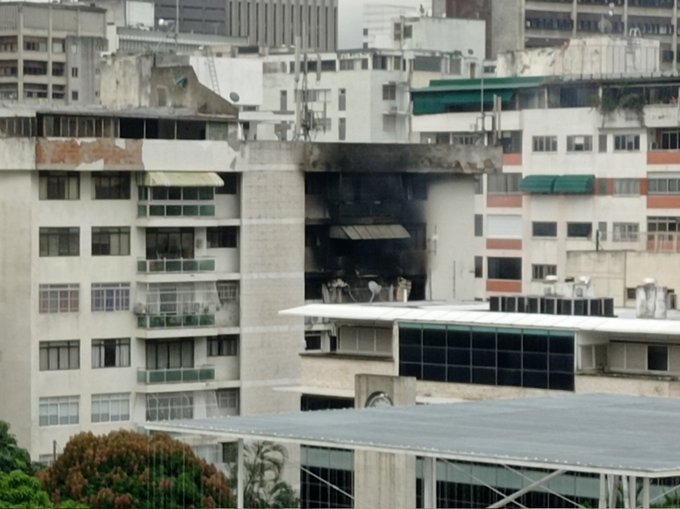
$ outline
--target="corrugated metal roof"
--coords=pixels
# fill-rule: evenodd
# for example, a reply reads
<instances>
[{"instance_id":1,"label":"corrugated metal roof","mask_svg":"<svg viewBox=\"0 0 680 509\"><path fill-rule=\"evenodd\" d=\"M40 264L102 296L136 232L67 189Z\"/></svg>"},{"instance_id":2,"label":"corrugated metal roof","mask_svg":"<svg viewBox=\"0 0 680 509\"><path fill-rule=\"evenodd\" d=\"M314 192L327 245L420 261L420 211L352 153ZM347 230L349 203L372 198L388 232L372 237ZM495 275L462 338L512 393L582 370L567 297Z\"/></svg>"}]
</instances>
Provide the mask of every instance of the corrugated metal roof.
<instances>
[{"instance_id":1,"label":"corrugated metal roof","mask_svg":"<svg viewBox=\"0 0 680 509\"><path fill-rule=\"evenodd\" d=\"M360 320L395 322L437 323L488 326L500 326L597 332L680 336L680 323L676 320L626 318L514 313L495 312L476 310L456 310L446 306L403 307L363 304L312 304L282 311L281 314L316 317L344 320Z\"/></svg>"},{"instance_id":2,"label":"corrugated metal roof","mask_svg":"<svg viewBox=\"0 0 680 509\"><path fill-rule=\"evenodd\" d=\"M680 441L676 440L680 418L680 400L672 398L652 398L605 395L570 395L550 398L532 398L390 408L377 408L306 412L285 415L230 417L145 423L146 429L203 434L214 436L260 439L342 448L406 453L455 460L601 473L615 473L653 477L680 475Z\"/></svg>"}]
</instances>

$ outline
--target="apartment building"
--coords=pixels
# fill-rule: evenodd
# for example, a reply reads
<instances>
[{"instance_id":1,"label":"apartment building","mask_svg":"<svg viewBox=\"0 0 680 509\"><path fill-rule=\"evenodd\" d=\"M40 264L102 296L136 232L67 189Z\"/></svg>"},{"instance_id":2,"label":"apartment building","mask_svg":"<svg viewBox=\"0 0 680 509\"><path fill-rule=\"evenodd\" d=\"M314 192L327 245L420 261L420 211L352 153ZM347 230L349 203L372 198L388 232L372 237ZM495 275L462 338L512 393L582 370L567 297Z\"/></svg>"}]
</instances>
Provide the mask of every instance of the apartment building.
<instances>
[{"instance_id":1,"label":"apartment building","mask_svg":"<svg viewBox=\"0 0 680 509\"><path fill-rule=\"evenodd\" d=\"M96 101L95 70L100 52L107 49L105 10L85 4L65 4L18 2L5 2L0 5L0 100L40 103L53 102L57 104L92 104Z\"/></svg>"},{"instance_id":2,"label":"apartment building","mask_svg":"<svg viewBox=\"0 0 680 509\"><path fill-rule=\"evenodd\" d=\"M257 125L257 139L281 139L307 138L314 141L329 142L406 143L411 140L410 94L412 89L424 88L432 79L446 77L463 77L475 73L480 61L466 55L468 50L395 49L373 49L306 55L301 58L299 74L295 72L296 64L294 54L268 55L264 62L262 111L270 111L274 115ZM460 39L460 48L470 48L473 55L483 55L482 31L475 30L476 38Z\"/></svg>"},{"instance_id":3,"label":"apartment building","mask_svg":"<svg viewBox=\"0 0 680 509\"><path fill-rule=\"evenodd\" d=\"M263 47L276 47L296 44L295 38L299 37L303 49L319 51L334 51L337 46L337 0L208 0L154 0L156 23L161 19L174 23L179 14L179 31L234 37L247 37L248 44Z\"/></svg>"},{"instance_id":4,"label":"apartment building","mask_svg":"<svg viewBox=\"0 0 680 509\"><path fill-rule=\"evenodd\" d=\"M612 34L620 36L642 36L660 41L662 50L662 64L665 69L676 69L678 60L678 41L675 29L678 14L676 2L672 0L433 0L434 15L484 19L487 24L487 47L490 51L487 57L492 58L505 51L536 47L569 45L569 39L600 34Z\"/></svg>"},{"instance_id":5,"label":"apartment building","mask_svg":"<svg viewBox=\"0 0 680 509\"><path fill-rule=\"evenodd\" d=\"M18 438L35 459L47 459L55 446L58 452L73 434L83 430L103 432L148 421L203 416L276 412L298 408L297 397L272 393L272 387L299 377L298 349L300 332L296 320L282 319L276 314L286 301L303 303L304 201L277 199L282 190L303 196L304 184L295 150L278 147L238 147L235 121L223 115L192 115L146 108L127 115L99 110L22 110L2 117L2 217L3 247L0 263L3 284L0 299L3 319L1 375L5 402L0 418L9 421Z\"/></svg>"},{"instance_id":6,"label":"apartment building","mask_svg":"<svg viewBox=\"0 0 680 509\"><path fill-rule=\"evenodd\" d=\"M667 264L677 252L678 192L675 180L678 166L677 121L678 78L633 78L623 81L603 77L598 81L564 78L516 77L484 79L484 133L482 129L481 80L440 81L413 93L413 130L425 143L473 143L494 142L490 133L499 125L498 141L504 149L502 175L489 175L478 182L474 220L476 240L476 297L482 299L495 294L541 294L544 278L555 275L559 280L591 275L600 294L614 298L617 305L631 304L634 287L648 276L672 288L677 288L678 280ZM616 275L616 270L594 262L606 254L626 252L632 266ZM490 112L494 95L503 109Z\"/></svg>"}]
</instances>

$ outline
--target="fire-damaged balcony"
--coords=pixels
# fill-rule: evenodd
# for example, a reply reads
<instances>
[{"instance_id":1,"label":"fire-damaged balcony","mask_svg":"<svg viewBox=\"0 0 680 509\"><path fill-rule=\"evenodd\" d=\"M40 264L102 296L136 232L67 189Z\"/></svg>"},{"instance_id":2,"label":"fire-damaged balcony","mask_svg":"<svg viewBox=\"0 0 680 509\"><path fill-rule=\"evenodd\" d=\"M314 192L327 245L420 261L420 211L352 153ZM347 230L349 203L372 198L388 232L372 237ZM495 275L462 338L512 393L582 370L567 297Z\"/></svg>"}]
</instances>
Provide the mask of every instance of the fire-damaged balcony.
<instances>
[{"instance_id":1,"label":"fire-damaged balcony","mask_svg":"<svg viewBox=\"0 0 680 509\"><path fill-rule=\"evenodd\" d=\"M452 214L470 213L465 200L473 195L473 175L501 170L501 147L478 147L451 145L405 145L323 144L309 148L305 163L306 249L305 253L306 299L330 302L359 302L425 299L428 274L428 262L437 247L437 224Z\"/></svg>"}]
</instances>

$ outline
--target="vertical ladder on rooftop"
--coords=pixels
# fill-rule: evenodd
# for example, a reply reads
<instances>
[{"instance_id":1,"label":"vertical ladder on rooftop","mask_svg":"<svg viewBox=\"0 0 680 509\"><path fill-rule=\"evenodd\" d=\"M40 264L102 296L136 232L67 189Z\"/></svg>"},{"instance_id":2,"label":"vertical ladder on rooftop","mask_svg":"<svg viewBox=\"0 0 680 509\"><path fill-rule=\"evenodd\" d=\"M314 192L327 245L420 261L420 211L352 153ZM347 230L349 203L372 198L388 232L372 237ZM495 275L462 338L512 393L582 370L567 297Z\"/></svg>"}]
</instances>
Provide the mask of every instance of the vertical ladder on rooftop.
<instances>
[{"instance_id":1,"label":"vertical ladder on rooftop","mask_svg":"<svg viewBox=\"0 0 680 509\"><path fill-rule=\"evenodd\" d=\"M211 82L211 88L216 94L220 95L219 82L217 76L216 70L215 59L214 55L210 46L206 46L207 63Z\"/></svg>"}]
</instances>

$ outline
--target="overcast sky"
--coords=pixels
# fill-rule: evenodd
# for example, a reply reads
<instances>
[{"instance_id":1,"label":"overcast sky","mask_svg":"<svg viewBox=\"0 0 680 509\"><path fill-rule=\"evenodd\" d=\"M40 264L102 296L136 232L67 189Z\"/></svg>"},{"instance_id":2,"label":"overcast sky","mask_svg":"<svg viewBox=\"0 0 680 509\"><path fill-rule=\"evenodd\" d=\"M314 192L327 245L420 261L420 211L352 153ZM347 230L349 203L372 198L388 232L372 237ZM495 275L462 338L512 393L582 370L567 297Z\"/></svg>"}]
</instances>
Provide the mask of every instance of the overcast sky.
<instances>
[{"instance_id":1,"label":"overcast sky","mask_svg":"<svg viewBox=\"0 0 680 509\"><path fill-rule=\"evenodd\" d=\"M364 24L364 7L369 4L377 4L412 7L417 9L422 4L429 11L431 8L431 0L338 0L338 49L354 49L362 47L362 32Z\"/></svg>"}]
</instances>

